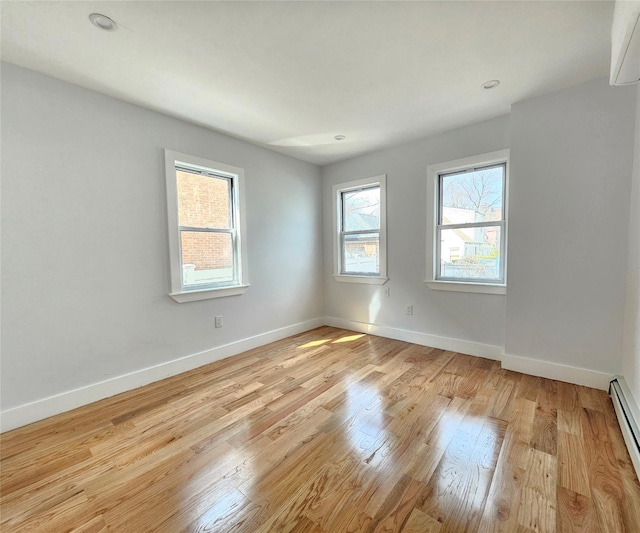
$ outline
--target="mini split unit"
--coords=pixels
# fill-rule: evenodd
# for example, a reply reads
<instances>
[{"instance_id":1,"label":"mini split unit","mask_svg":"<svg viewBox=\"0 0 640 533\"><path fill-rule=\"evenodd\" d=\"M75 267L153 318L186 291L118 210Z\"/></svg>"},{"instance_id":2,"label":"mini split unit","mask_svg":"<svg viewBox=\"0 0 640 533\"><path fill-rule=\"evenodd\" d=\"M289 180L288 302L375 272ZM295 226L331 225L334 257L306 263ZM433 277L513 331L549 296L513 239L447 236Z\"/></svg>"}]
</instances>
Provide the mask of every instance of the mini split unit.
<instances>
[{"instance_id":1,"label":"mini split unit","mask_svg":"<svg viewBox=\"0 0 640 533\"><path fill-rule=\"evenodd\" d=\"M610 81L610 85L628 85L640 81L640 0L616 0L612 29L612 55Z\"/></svg>"}]
</instances>

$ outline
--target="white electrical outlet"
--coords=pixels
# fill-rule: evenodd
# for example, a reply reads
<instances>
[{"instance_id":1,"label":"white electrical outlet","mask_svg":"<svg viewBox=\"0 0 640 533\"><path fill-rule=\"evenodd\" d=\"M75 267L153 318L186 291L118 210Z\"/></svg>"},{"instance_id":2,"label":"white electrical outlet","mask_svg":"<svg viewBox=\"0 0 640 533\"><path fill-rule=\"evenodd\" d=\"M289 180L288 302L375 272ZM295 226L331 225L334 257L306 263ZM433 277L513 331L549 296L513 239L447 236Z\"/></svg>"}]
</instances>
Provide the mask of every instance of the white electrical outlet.
<instances>
[{"instance_id":1,"label":"white electrical outlet","mask_svg":"<svg viewBox=\"0 0 640 533\"><path fill-rule=\"evenodd\" d=\"M216 328L220 328L223 327L223 316L221 315L215 317L215 326Z\"/></svg>"},{"instance_id":2,"label":"white electrical outlet","mask_svg":"<svg viewBox=\"0 0 640 533\"><path fill-rule=\"evenodd\" d=\"M390 297L390 287L386 287L384 290L384 293L386 297Z\"/></svg>"},{"instance_id":3,"label":"white electrical outlet","mask_svg":"<svg viewBox=\"0 0 640 533\"><path fill-rule=\"evenodd\" d=\"M413 315L413 305L407 305L406 308L406 315Z\"/></svg>"}]
</instances>

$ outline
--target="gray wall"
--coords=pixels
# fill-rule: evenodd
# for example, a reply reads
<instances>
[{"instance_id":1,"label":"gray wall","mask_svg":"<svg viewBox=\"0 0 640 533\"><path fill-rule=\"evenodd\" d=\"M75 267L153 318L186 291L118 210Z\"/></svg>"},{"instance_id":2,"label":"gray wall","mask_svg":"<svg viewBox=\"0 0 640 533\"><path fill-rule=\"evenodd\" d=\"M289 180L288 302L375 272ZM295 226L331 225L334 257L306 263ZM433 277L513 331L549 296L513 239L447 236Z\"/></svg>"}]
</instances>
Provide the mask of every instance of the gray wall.
<instances>
[{"instance_id":1,"label":"gray wall","mask_svg":"<svg viewBox=\"0 0 640 533\"><path fill-rule=\"evenodd\" d=\"M505 354L537 359L604 372L618 373L621 365L623 317L628 244L629 200L633 159L634 125L636 91L634 87L610 87L605 80L596 80L558 92L512 105L511 122L511 164L508 277Z\"/></svg>"},{"instance_id":2,"label":"gray wall","mask_svg":"<svg viewBox=\"0 0 640 533\"><path fill-rule=\"evenodd\" d=\"M640 406L640 84L637 88L637 104L635 134L635 151L632 190L630 196L629 238L629 248L627 278L622 373L634 396L636 406Z\"/></svg>"},{"instance_id":3,"label":"gray wall","mask_svg":"<svg viewBox=\"0 0 640 533\"><path fill-rule=\"evenodd\" d=\"M632 182L636 96L636 88L610 88L603 79L513 105L512 114L327 166L322 169L235 139L13 66L2 64L2 406L3 410L311 319L326 316L501 347L506 353L617 374L622 365L626 289L626 312L624 372L638 399L640 395L640 357L638 353L638 154ZM164 147L245 168L246 174L250 290L243 296L179 304L170 299L163 152ZM435 291L424 286L426 258L426 178L427 165L511 147L508 285L507 296ZM387 173L389 282L384 286L339 283L332 279L332 184ZM215 330L212 318L224 314L225 327ZM405 305L414 305L414 316L405 315Z\"/></svg>"},{"instance_id":4,"label":"gray wall","mask_svg":"<svg viewBox=\"0 0 640 533\"><path fill-rule=\"evenodd\" d=\"M504 341L505 295L472 294L430 290L425 286L426 258L426 219L434 214L426 210L426 170L428 165L483 153L509 148L509 118L504 116L415 142L384 150L323 167L323 192L324 260L325 314L330 317L368 323L501 347ZM332 184L374 176L387 174L388 282L383 286L378 286L336 282L333 278L332 219ZM405 315L405 305L414 305L414 316ZM390 297L384 296L384 287L391 287Z\"/></svg>"},{"instance_id":5,"label":"gray wall","mask_svg":"<svg viewBox=\"0 0 640 533\"><path fill-rule=\"evenodd\" d=\"M8 64L2 64L2 409L6 409L323 315L322 276L321 192L320 171L316 166ZM163 147L245 168L246 179L250 290L242 296L179 304L169 297L168 248ZM214 330L214 315L223 314L225 326Z\"/></svg>"},{"instance_id":6,"label":"gray wall","mask_svg":"<svg viewBox=\"0 0 640 533\"><path fill-rule=\"evenodd\" d=\"M620 372L629 226L629 199L633 158L635 88L612 88L602 79L512 105L512 114L415 142L323 167L325 282L325 310L327 316L503 347L508 354L614 374ZM425 240L426 208L426 165L504 148L511 148L509 215L508 285L506 296L434 291L424 287L426 253ZM335 183L382 174L388 175L388 236L390 297L384 297L384 287L339 283L332 279L331 186ZM413 303L414 316L405 316L404 307Z\"/></svg>"}]
</instances>

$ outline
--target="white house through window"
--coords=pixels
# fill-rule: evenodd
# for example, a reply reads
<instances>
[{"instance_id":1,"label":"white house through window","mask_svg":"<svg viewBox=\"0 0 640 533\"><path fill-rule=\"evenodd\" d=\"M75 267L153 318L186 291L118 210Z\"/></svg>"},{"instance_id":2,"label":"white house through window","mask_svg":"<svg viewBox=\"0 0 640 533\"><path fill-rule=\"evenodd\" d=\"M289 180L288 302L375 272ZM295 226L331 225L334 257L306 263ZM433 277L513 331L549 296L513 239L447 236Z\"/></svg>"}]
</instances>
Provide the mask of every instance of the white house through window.
<instances>
[{"instance_id":1,"label":"white house through window","mask_svg":"<svg viewBox=\"0 0 640 533\"><path fill-rule=\"evenodd\" d=\"M499 289L481 289L478 285L502 287L506 286L507 189L508 179L508 150L487 154L430 166L428 170L429 179L428 190L432 195L434 211L430 216L433 222L427 234L432 236L432 259L428 264L427 282L431 288L450 290L471 290L476 284L475 292L488 292L501 293Z\"/></svg>"},{"instance_id":2,"label":"white house through window","mask_svg":"<svg viewBox=\"0 0 640 533\"><path fill-rule=\"evenodd\" d=\"M504 215L506 163L471 169L456 172L439 174L438 185L438 210L436 279L445 280L463 280L501 283L504 279L503 240L505 221Z\"/></svg>"}]
</instances>

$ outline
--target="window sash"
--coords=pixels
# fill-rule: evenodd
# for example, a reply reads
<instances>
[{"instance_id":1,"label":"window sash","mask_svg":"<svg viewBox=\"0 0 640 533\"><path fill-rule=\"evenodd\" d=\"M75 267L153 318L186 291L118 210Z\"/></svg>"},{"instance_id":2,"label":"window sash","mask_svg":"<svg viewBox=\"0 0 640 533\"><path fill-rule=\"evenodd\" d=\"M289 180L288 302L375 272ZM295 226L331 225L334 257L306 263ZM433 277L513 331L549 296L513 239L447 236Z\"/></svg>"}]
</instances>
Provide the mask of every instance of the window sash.
<instances>
[{"instance_id":1,"label":"window sash","mask_svg":"<svg viewBox=\"0 0 640 533\"><path fill-rule=\"evenodd\" d=\"M456 171L439 173L437 179L437 199L438 197L436 224L436 243L435 279L440 281L503 284L505 279L505 260L504 256L506 240L506 170L507 162L503 162L496 164L475 166ZM467 223L446 224L442 223L444 207L443 202L443 178L502 167L501 219L497 220ZM500 227L500 235L499 279L483 278L453 277L442 276L441 234L442 230L451 229L481 228L484 227Z\"/></svg>"},{"instance_id":2,"label":"window sash","mask_svg":"<svg viewBox=\"0 0 640 533\"><path fill-rule=\"evenodd\" d=\"M180 269L184 269L184 263L182 255L182 233L186 231L190 232L209 233L226 233L231 235L232 257L232 269L233 279L230 281L211 282L200 284L193 284L185 285L182 276L180 277L181 289L190 291L199 290L206 288L215 288L238 285L240 284L240 254L236 229L237 211L237 190L235 186L236 175L228 174L212 169L201 168L194 166L182 164L175 164L175 172L180 171L209 177L219 179L225 179L228 183L228 197L230 228L204 227L182 226L178 224L178 246ZM180 207L178 203L178 216Z\"/></svg>"},{"instance_id":3,"label":"window sash","mask_svg":"<svg viewBox=\"0 0 640 533\"><path fill-rule=\"evenodd\" d=\"M341 235L363 234L376 233L380 233L380 229L376 228L377 229L366 230L341 231Z\"/></svg>"},{"instance_id":4,"label":"window sash","mask_svg":"<svg viewBox=\"0 0 640 533\"><path fill-rule=\"evenodd\" d=\"M359 187L340 190L340 230L339 234L340 248L340 274L366 276L380 276L380 268L375 272L363 272L346 270L346 237L349 235L378 234L378 246L380 246L380 223L376 228L365 230L356 230L344 231L346 215L345 210L345 195L349 193L360 192L360 191L378 189L381 193L381 188L380 184L373 184L368 186Z\"/></svg>"},{"instance_id":5,"label":"window sash","mask_svg":"<svg viewBox=\"0 0 640 533\"><path fill-rule=\"evenodd\" d=\"M235 235L235 228L216 228L202 227L182 226L178 226L179 231L203 232L224 233L231 233Z\"/></svg>"},{"instance_id":6,"label":"window sash","mask_svg":"<svg viewBox=\"0 0 640 533\"><path fill-rule=\"evenodd\" d=\"M197 290L208 287L212 288L239 285L240 281L239 274L239 257L237 251L237 236L235 230L203 228L196 228L185 226L178 226L179 243L180 269L184 269L184 263L182 255L182 232L199 233L208 233L231 234L232 258L232 269L233 279L230 281L211 282L200 284L193 284L185 285L181 275L181 285L183 290Z\"/></svg>"},{"instance_id":7,"label":"window sash","mask_svg":"<svg viewBox=\"0 0 640 533\"><path fill-rule=\"evenodd\" d=\"M235 203L236 195L234 179L238 177L234 175L225 175L221 172L213 172L212 170L202 169L191 167L182 164L180 165L175 165L175 170L209 177L213 178L226 180L228 183L228 202L230 218L230 228L235 230L236 224L236 210ZM180 206L178 201L177 210L178 208L178 219ZM210 228L198 227L198 229L214 229ZM228 229L226 228L218 228L221 229Z\"/></svg>"},{"instance_id":8,"label":"window sash","mask_svg":"<svg viewBox=\"0 0 640 533\"><path fill-rule=\"evenodd\" d=\"M503 219L502 221L492 221L484 223L455 224L451 225L438 225L436 229L436 250L435 279L441 281L503 284L505 279L505 266L504 255L506 239L506 223ZM487 227L485 228L495 227L500 228L500 245L499 268L499 279L485 278L455 277L446 277L441 275L442 261L441 251L442 239L441 234L442 230L458 229L463 228L476 228L478 227Z\"/></svg>"},{"instance_id":9,"label":"window sash","mask_svg":"<svg viewBox=\"0 0 640 533\"><path fill-rule=\"evenodd\" d=\"M357 235L378 234L378 247L380 247L380 229L376 230L367 230L343 232L340 233L340 249L341 254L340 261L341 263L340 274L348 275L369 276L377 277L380 276L380 267L374 272L365 272L346 270L345 266L346 264L346 237L350 235Z\"/></svg>"},{"instance_id":10,"label":"window sash","mask_svg":"<svg viewBox=\"0 0 640 533\"><path fill-rule=\"evenodd\" d=\"M346 215L345 210L345 194L364 191L367 190L377 189L381 192L381 188L380 184L374 184L372 185L354 188L344 189L340 190L340 233L349 233L344 231ZM368 230L357 231L355 230L350 232L352 233L362 233L371 231L374 232L380 232L380 224L378 224L377 228L373 228Z\"/></svg>"},{"instance_id":11,"label":"window sash","mask_svg":"<svg viewBox=\"0 0 640 533\"><path fill-rule=\"evenodd\" d=\"M227 179L232 181L236 176L235 174L223 172L218 170L210 169L203 167L199 167L196 165L188 165L184 163L180 163L175 165L176 170L206 176L222 179Z\"/></svg>"},{"instance_id":12,"label":"window sash","mask_svg":"<svg viewBox=\"0 0 640 533\"><path fill-rule=\"evenodd\" d=\"M167 205L167 222L170 280L169 296L178 303L183 303L216 298L222 298L244 294L250 287L248 268L245 181L245 169L225 163L171 150L164 148L164 162ZM210 175L220 178L226 178L233 189L227 189L233 207L223 221L213 217L180 220L178 210L180 197L177 170ZM190 275L183 269L184 259L191 260L191 256L187 257L188 249L195 252L198 240L207 242L206 246L211 248L209 255L225 259L217 262L209 261L204 255L199 263L204 267L225 269L203 274ZM209 233L193 233L187 243L187 234L183 230L181 236L180 225L223 225L225 228L192 228L196 231L211 229L219 229L230 230L232 215L236 239L232 242L232 235L225 234L213 235ZM236 284L231 281L233 276L231 267L233 257L236 262ZM212 252L218 247L218 242L223 243L220 254ZM181 260L181 248L184 243L186 256ZM232 243L235 247L235 257L233 254ZM226 200L222 208L226 211ZM228 281L219 285L213 283ZM223 193L219 187L216 192ZM207 209L215 208L215 204ZM192 241L195 246L191 248Z\"/></svg>"},{"instance_id":13,"label":"window sash","mask_svg":"<svg viewBox=\"0 0 640 533\"><path fill-rule=\"evenodd\" d=\"M506 161L498 164L494 164L475 167L471 167L461 170L450 172L439 173L437 181L437 196L438 200L437 207L437 217L436 224L439 226L453 227L455 225L447 225L442 223L443 211L444 210L443 203L443 178L479 171L502 167L502 191L501 200L502 204L501 215L501 221L506 221Z\"/></svg>"},{"instance_id":14,"label":"window sash","mask_svg":"<svg viewBox=\"0 0 640 533\"><path fill-rule=\"evenodd\" d=\"M386 174L334 184L332 188L333 220L333 255L333 278L339 282L374 284L383 284L387 281L386 228ZM371 198L371 193L379 193L379 221L366 216L359 220L350 215L345 217L348 207L357 207L358 202L349 195L357 195L361 191L366 191L362 198ZM364 253L370 253L367 260L356 257L358 252L352 249L352 244L345 245L345 241L355 243L357 239L367 244ZM372 214L378 215L378 206L376 202L370 204ZM369 245L375 246L378 250L376 255L369 252L375 252ZM353 253L346 257L345 250ZM367 272L359 272L355 270L367 270ZM375 262L370 262L375 256ZM377 238L370 235L377 234ZM376 239L375 244L371 239ZM345 201L349 197L351 201ZM368 214L365 209L363 213Z\"/></svg>"}]
</instances>

